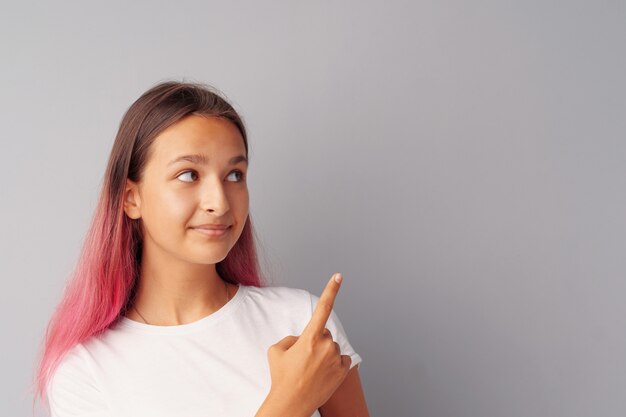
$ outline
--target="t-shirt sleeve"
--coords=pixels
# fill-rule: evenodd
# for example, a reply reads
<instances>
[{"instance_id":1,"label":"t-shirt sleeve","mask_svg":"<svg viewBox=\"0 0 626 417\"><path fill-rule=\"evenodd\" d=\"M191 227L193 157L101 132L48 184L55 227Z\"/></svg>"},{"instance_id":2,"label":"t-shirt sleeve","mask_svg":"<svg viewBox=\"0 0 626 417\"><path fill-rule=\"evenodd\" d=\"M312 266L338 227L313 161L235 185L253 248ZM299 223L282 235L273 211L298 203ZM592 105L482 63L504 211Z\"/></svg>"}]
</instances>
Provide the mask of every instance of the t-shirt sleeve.
<instances>
[{"instance_id":1,"label":"t-shirt sleeve","mask_svg":"<svg viewBox=\"0 0 626 417\"><path fill-rule=\"evenodd\" d=\"M352 361L350 367L351 370L355 365L359 368L362 361L361 356L355 352L348 339L346 333L338 316L333 309L326 324L326 328L331 332L333 340L340 346L341 354L350 356ZM309 293L311 300L311 317L320 298L315 295Z\"/></svg>"},{"instance_id":2,"label":"t-shirt sleeve","mask_svg":"<svg viewBox=\"0 0 626 417\"><path fill-rule=\"evenodd\" d=\"M47 397L50 410L50 417L112 417L109 411L101 391L97 386L90 368L85 359L86 349L79 344L68 351L53 374L48 384L47 391Z\"/></svg>"}]
</instances>

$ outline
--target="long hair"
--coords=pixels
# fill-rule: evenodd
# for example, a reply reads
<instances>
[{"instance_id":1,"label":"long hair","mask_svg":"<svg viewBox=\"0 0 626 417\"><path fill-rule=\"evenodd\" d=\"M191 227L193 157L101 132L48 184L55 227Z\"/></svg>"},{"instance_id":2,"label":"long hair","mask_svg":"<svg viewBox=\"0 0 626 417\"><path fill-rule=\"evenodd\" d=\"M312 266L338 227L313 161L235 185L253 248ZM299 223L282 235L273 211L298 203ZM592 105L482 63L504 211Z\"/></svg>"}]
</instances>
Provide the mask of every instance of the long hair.
<instances>
[{"instance_id":1,"label":"long hair","mask_svg":"<svg viewBox=\"0 0 626 417\"><path fill-rule=\"evenodd\" d=\"M140 182L152 142L160 132L187 115L196 114L223 118L233 123L240 131L248 155L248 144L245 126L240 116L214 87L198 83L166 81L153 86L134 102L123 116L109 158L100 196L76 266L64 289L64 293L47 326L35 378L35 399L47 400L47 385L63 357L75 345L103 332L118 321L132 303L140 270L142 243L142 231L138 219L130 219L123 210L123 197L127 179ZM216 264L216 270L223 279L231 283L262 287L267 285L262 276L257 255L255 233L249 214L240 237L224 260Z\"/></svg>"}]
</instances>

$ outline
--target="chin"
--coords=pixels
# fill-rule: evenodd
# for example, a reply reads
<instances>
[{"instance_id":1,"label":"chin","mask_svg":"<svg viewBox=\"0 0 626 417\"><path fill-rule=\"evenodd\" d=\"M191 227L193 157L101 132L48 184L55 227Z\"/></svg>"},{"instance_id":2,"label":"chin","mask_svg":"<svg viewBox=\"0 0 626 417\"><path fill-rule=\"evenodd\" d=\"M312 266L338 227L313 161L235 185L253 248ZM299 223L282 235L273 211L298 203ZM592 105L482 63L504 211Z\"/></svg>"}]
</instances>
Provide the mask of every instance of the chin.
<instances>
[{"instance_id":1,"label":"chin","mask_svg":"<svg viewBox=\"0 0 626 417\"><path fill-rule=\"evenodd\" d=\"M228 256L229 251L213 251L210 253L198 253L191 257L192 262L202 264L216 264L224 260Z\"/></svg>"}]
</instances>

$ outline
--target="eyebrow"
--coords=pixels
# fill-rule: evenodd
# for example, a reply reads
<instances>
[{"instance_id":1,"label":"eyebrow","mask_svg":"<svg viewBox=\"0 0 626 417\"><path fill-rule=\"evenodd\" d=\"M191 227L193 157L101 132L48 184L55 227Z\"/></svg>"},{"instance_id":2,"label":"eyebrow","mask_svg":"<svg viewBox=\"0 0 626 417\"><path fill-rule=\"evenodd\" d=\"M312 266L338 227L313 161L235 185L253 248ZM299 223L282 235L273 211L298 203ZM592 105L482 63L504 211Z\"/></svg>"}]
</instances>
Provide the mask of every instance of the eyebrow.
<instances>
[{"instance_id":1,"label":"eyebrow","mask_svg":"<svg viewBox=\"0 0 626 417\"><path fill-rule=\"evenodd\" d=\"M199 154L192 154L188 155L184 155L180 156L173 160L168 163L168 166L170 166L180 162L185 161L200 165L207 165L209 159L205 155ZM239 155L231 158L229 162L230 165L235 165L241 162L248 164L247 158L243 155Z\"/></svg>"}]
</instances>

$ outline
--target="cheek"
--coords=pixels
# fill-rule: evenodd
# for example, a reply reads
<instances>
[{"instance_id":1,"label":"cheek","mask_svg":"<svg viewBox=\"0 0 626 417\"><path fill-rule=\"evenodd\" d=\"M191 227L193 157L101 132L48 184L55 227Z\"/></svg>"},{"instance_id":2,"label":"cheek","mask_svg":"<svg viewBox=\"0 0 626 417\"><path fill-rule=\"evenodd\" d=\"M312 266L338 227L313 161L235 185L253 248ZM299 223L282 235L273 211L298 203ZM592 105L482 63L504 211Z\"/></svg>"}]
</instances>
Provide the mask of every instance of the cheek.
<instances>
[{"instance_id":1,"label":"cheek","mask_svg":"<svg viewBox=\"0 0 626 417\"><path fill-rule=\"evenodd\" d=\"M151 193L145 202L145 208L143 209L145 220L154 228L158 230L166 230L168 225L174 225L186 222L186 217L190 211L190 199L185 197L179 193L165 190L158 191L160 192Z\"/></svg>"},{"instance_id":2,"label":"cheek","mask_svg":"<svg viewBox=\"0 0 626 417\"><path fill-rule=\"evenodd\" d=\"M237 207L238 214L241 219L242 217L244 221L246 217L247 217L249 209L249 195L247 191L246 192L242 194L239 198L238 202Z\"/></svg>"}]
</instances>

